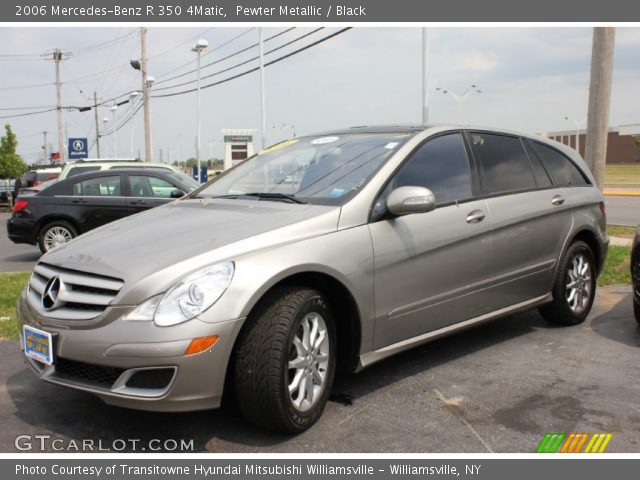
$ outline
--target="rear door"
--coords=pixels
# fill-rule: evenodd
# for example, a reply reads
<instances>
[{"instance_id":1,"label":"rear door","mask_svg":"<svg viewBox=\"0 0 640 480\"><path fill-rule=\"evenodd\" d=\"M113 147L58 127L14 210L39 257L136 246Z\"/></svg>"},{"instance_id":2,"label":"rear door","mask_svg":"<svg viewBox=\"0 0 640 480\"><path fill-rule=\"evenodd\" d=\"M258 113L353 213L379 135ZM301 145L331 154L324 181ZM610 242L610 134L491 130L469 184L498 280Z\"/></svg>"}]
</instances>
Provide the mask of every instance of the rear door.
<instances>
[{"instance_id":1,"label":"rear door","mask_svg":"<svg viewBox=\"0 0 640 480\"><path fill-rule=\"evenodd\" d=\"M115 174L107 176L97 176L93 178L83 179L72 184L72 196L70 200L81 231L85 232L128 215L125 198L122 194L124 184L122 175Z\"/></svg>"},{"instance_id":2,"label":"rear door","mask_svg":"<svg viewBox=\"0 0 640 480\"><path fill-rule=\"evenodd\" d=\"M497 308L511 306L546 294L550 289L555 265L567 234L571 227L571 218L562 203L563 189L553 185L548 175L537 159L528 155L524 142L520 137L490 132L470 131L467 137L480 172L481 187L493 219L493 275L491 292Z\"/></svg>"},{"instance_id":3,"label":"rear door","mask_svg":"<svg viewBox=\"0 0 640 480\"><path fill-rule=\"evenodd\" d=\"M176 190L182 189L165 177L148 173L128 174L128 190L127 205L131 213L136 213L165 204L173 200L171 194Z\"/></svg>"}]
</instances>

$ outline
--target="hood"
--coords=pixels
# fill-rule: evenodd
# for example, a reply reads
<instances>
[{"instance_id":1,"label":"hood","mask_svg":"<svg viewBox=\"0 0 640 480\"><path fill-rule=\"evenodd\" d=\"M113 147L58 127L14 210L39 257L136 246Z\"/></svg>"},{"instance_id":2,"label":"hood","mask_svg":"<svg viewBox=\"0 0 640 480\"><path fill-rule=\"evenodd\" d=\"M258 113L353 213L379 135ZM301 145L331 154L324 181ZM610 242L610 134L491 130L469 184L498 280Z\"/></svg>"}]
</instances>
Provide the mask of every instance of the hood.
<instances>
[{"instance_id":1,"label":"hood","mask_svg":"<svg viewBox=\"0 0 640 480\"><path fill-rule=\"evenodd\" d=\"M109 224L83 235L43 256L40 261L57 266L122 279L129 287L143 279L166 269L170 269L172 279L213 262L232 259L247 253L331 232L337 229L340 208L335 206L325 206L266 201L260 200L201 199L177 201Z\"/></svg>"}]
</instances>

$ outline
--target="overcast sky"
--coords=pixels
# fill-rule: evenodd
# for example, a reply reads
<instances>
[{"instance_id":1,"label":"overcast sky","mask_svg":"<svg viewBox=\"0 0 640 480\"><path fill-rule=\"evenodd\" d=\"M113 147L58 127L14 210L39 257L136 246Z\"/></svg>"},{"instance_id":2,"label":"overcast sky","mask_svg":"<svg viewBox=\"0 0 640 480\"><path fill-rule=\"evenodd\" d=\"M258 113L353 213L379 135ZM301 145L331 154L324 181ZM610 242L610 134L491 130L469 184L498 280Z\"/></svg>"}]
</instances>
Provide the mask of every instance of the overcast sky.
<instances>
[{"instance_id":1,"label":"overcast sky","mask_svg":"<svg viewBox=\"0 0 640 480\"><path fill-rule=\"evenodd\" d=\"M464 104L464 122L535 132L573 129L565 114L580 120L586 115L592 28L431 28L431 67L430 122L456 122L457 108L453 99L434 90L438 85L462 93L469 84L477 84L483 93L472 95ZM295 125L297 135L321 130L354 125L419 122L421 118L421 30L417 28L360 28L355 28L266 69L268 144L291 135L291 129L275 129L285 124ZM128 65L131 58L140 58L140 43L137 28L64 28L0 28L0 113L2 117L36 110L9 110L22 107L50 107L55 105L54 64L38 56L57 47L73 54L62 63L62 103L66 106L90 105L94 89L100 99L127 98L130 91L140 88L140 74ZM201 61L204 66L257 42L258 30L246 28L182 28L161 27L148 29L149 74L156 77L155 95L193 88L195 83L159 91L174 84L195 80L195 54L189 50L195 39L205 37L213 48ZM222 128L260 128L259 74L255 73L202 91L203 158L212 156L207 140L219 142L212 147L214 156L221 157ZM154 155L162 148L164 160L195 155L196 93L151 100ZM640 122L640 28L617 28L610 126ZM52 112L16 118L1 118L3 124L9 122L18 136L20 153L30 164L41 155L45 129L53 149L57 151L56 114ZM129 157L133 127L134 152L144 151L142 111L117 132L118 155ZM64 112L69 136L95 138L94 112ZM339 30L329 26L265 57L268 61ZM256 56L257 47L202 70L203 77ZM266 51L308 33L314 28L297 28L266 43ZM257 66L255 61L202 81L203 86ZM113 155L113 136L101 138L103 154ZM126 104L117 110L118 122L132 113ZM100 107L100 119L112 116L109 107ZM265 28L266 38L286 28ZM172 76L187 72L183 77L168 81ZM27 55L17 59L5 55Z\"/></svg>"}]
</instances>

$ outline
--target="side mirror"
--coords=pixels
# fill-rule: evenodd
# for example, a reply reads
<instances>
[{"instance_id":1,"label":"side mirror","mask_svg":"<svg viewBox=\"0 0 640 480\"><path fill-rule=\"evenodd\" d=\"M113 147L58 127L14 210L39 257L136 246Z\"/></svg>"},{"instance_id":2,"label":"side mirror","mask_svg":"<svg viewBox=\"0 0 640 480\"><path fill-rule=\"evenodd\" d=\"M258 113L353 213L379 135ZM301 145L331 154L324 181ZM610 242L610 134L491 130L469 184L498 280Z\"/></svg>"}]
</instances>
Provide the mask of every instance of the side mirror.
<instances>
[{"instance_id":1,"label":"side mirror","mask_svg":"<svg viewBox=\"0 0 640 480\"><path fill-rule=\"evenodd\" d=\"M175 199L183 197L186 194L182 190L176 189L171 192L170 197Z\"/></svg>"},{"instance_id":2,"label":"side mirror","mask_svg":"<svg viewBox=\"0 0 640 480\"><path fill-rule=\"evenodd\" d=\"M434 210L436 205L435 197L432 191L424 187L408 186L397 188L391 192L387 199L387 207L389 212L396 216L400 216L418 213L425 213Z\"/></svg>"}]
</instances>

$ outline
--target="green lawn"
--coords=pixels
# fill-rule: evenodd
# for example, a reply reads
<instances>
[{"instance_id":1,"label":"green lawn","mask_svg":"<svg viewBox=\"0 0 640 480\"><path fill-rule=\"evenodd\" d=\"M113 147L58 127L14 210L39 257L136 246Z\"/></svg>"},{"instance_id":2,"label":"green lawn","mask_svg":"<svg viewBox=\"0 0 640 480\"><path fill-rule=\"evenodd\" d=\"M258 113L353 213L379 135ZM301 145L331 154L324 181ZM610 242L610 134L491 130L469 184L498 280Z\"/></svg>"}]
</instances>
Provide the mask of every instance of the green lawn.
<instances>
[{"instance_id":1,"label":"green lawn","mask_svg":"<svg viewBox=\"0 0 640 480\"><path fill-rule=\"evenodd\" d=\"M29 276L29 272L20 272L18 273L0 273L0 338L17 338L17 333L15 308L16 302L20 292L27 282ZM630 284L630 255L631 249L627 246L610 246L608 256L606 260L604 271L598 280L598 285L603 286L622 284Z\"/></svg>"},{"instance_id":2,"label":"green lawn","mask_svg":"<svg viewBox=\"0 0 640 480\"><path fill-rule=\"evenodd\" d=\"M640 187L640 164L609 164L605 166L605 176L604 181L605 187Z\"/></svg>"},{"instance_id":3,"label":"green lawn","mask_svg":"<svg viewBox=\"0 0 640 480\"><path fill-rule=\"evenodd\" d=\"M636 227L621 226L613 225L607 225L607 229L609 236L619 237L620 238L633 239L636 231Z\"/></svg>"},{"instance_id":4,"label":"green lawn","mask_svg":"<svg viewBox=\"0 0 640 480\"><path fill-rule=\"evenodd\" d=\"M0 274L0 338L17 338L16 315L15 308L17 299L22 288L26 285L29 275L27 272L21 272L17 273L4 273Z\"/></svg>"}]
</instances>

